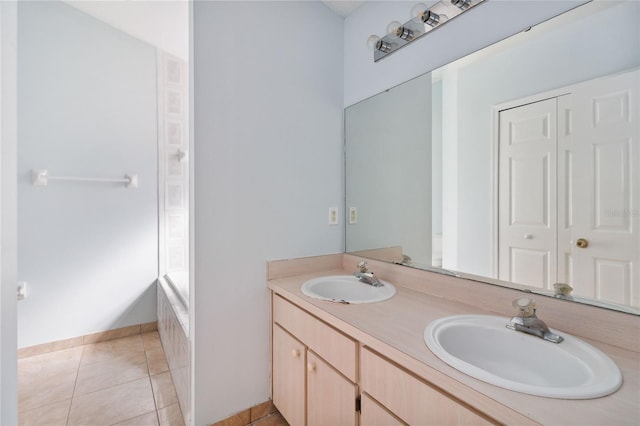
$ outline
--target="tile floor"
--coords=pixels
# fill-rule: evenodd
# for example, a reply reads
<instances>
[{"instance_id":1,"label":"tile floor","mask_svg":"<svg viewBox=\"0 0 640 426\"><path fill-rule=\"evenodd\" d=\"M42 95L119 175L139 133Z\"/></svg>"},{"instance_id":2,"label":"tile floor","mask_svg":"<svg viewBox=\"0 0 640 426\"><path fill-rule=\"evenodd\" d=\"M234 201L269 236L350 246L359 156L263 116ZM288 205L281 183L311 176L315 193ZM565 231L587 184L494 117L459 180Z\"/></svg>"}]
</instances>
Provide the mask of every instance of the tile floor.
<instances>
[{"instance_id":1,"label":"tile floor","mask_svg":"<svg viewBox=\"0 0 640 426\"><path fill-rule=\"evenodd\" d=\"M276 412L276 413L266 416L250 424L250 426L289 426L285 419L283 418L281 414Z\"/></svg>"},{"instance_id":2,"label":"tile floor","mask_svg":"<svg viewBox=\"0 0 640 426\"><path fill-rule=\"evenodd\" d=\"M20 359L18 363L19 395L19 424L32 426L39 425L55 426L92 425L184 426L176 394L158 334L155 331Z\"/></svg>"}]
</instances>

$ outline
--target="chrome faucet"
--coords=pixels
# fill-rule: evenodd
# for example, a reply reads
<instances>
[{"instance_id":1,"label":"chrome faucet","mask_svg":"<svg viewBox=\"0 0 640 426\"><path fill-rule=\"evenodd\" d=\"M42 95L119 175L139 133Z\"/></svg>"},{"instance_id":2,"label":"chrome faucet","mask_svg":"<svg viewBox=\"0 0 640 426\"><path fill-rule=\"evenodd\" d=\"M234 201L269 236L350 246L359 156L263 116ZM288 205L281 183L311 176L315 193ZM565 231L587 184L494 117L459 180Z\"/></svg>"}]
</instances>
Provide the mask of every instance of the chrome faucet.
<instances>
[{"instance_id":1,"label":"chrome faucet","mask_svg":"<svg viewBox=\"0 0 640 426\"><path fill-rule=\"evenodd\" d=\"M363 283L370 285L374 287L382 287L383 285L379 280L374 274L373 272L369 271L366 261L362 260L358 264L359 271L355 272L353 275L359 279Z\"/></svg>"},{"instance_id":2,"label":"chrome faucet","mask_svg":"<svg viewBox=\"0 0 640 426\"><path fill-rule=\"evenodd\" d=\"M572 297L570 293L572 292L573 288L567 284L563 283L555 283L554 286L554 297L567 300L573 300L573 295Z\"/></svg>"},{"instance_id":3,"label":"chrome faucet","mask_svg":"<svg viewBox=\"0 0 640 426\"><path fill-rule=\"evenodd\" d=\"M518 310L518 314L511 318L510 322L506 326L507 328L533 335L554 343L559 343L563 341L563 337L560 336L551 332L546 324L536 316L535 302L529 298L521 298L514 300L512 305Z\"/></svg>"}]
</instances>

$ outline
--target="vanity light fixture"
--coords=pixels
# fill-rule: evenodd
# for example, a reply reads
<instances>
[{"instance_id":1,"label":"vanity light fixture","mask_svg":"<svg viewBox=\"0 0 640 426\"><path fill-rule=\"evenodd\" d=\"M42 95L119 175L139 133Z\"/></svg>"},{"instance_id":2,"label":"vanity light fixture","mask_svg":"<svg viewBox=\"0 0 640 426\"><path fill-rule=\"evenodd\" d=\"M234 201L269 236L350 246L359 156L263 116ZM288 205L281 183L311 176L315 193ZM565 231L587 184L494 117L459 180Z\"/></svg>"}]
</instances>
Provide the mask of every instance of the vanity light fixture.
<instances>
[{"instance_id":1,"label":"vanity light fixture","mask_svg":"<svg viewBox=\"0 0 640 426\"><path fill-rule=\"evenodd\" d=\"M387 33L395 36L403 40L411 41L414 37L414 31L409 28L403 26L400 22L396 21L392 21L387 28Z\"/></svg>"},{"instance_id":2,"label":"vanity light fixture","mask_svg":"<svg viewBox=\"0 0 640 426\"><path fill-rule=\"evenodd\" d=\"M421 18L422 22L429 26L434 27L443 23L447 20L447 16L443 14L437 14L429 10L421 16Z\"/></svg>"},{"instance_id":3,"label":"vanity light fixture","mask_svg":"<svg viewBox=\"0 0 640 426\"><path fill-rule=\"evenodd\" d=\"M393 21L388 25L386 35L382 37L375 35L370 36L367 42L368 47L374 51L374 63L411 42L423 36L428 32L443 25L450 20L485 1L486 0L442 0L429 8L423 3L419 3L413 6L411 10L411 19L403 24L397 21Z\"/></svg>"},{"instance_id":4,"label":"vanity light fixture","mask_svg":"<svg viewBox=\"0 0 640 426\"><path fill-rule=\"evenodd\" d=\"M472 4L472 1L470 0L451 0L451 3L455 6L464 11L465 10L469 8Z\"/></svg>"}]
</instances>

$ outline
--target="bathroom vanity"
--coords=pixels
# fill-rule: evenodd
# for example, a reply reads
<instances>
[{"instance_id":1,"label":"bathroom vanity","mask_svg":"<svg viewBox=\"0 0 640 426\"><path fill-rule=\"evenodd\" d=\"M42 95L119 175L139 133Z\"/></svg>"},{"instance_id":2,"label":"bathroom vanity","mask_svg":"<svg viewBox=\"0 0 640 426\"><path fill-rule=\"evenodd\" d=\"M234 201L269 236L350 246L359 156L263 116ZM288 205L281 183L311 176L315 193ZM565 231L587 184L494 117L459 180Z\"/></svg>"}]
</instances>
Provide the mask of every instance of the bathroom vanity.
<instances>
[{"instance_id":1,"label":"bathroom vanity","mask_svg":"<svg viewBox=\"0 0 640 426\"><path fill-rule=\"evenodd\" d=\"M343 254L269 263L268 286L272 292L272 400L291 425L311 425L490 424L636 425L640 420L639 393L639 317L543 297L537 297L539 315L552 327L581 338L606 354L617 364L623 374L623 385L617 392L602 398L579 400L545 398L507 390L472 378L444 363L429 350L423 340L424 329L432 321L446 316L464 314L484 314L510 316L512 300L522 295L520 291L494 286L471 286L466 280L369 260L370 267L381 278L397 286L397 294L389 300L368 304L342 304L310 298L301 292L301 285L311 278L333 275L348 275L355 271L359 258Z\"/></svg>"}]
</instances>

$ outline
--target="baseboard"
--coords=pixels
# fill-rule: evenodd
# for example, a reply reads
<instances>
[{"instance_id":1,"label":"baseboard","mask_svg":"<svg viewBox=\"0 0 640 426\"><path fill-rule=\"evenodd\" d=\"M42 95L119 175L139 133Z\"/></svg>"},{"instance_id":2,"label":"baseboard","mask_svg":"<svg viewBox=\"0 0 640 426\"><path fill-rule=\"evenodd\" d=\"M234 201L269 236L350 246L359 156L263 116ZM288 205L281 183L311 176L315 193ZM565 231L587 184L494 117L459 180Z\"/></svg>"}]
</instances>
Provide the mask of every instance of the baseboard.
<instances>
[{"instance_id":1,"label":"baseboard","mask_svg":"<svg viewBox=\"0 0 640 426\"><path fill-rule=\"evenodd\" d=\"M114 329L90 334L52 342L45 343L18 349L18 359L24 358L70 348L114 339L153 331L157 330L157 321L141 324Z\"/></svg>"},{"instance_id":2,"label":"baseboard","mask_svg":"<svg viewBox=\"0 0 640 426\"><path fill-rule=\"evenodd\" d=\"M272 415L277 411L271 400L269 400L235 414L225 419L212 424L209 426L246 426L251 424L262 418Z\"/></svg>"}]
</instances>

